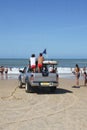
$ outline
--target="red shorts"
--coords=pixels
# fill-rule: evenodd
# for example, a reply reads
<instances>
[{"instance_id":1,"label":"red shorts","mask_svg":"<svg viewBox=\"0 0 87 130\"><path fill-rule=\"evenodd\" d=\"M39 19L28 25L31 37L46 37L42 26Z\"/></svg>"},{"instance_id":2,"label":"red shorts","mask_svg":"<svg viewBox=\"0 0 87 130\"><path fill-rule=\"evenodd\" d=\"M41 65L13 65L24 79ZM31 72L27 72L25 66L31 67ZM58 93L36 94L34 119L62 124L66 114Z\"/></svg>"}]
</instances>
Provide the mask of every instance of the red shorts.
<instances>
[{"instance_id":1,"label":"red shorts","mask_svg":"<svg viewBox=\"0 0 87 130\"><path fill-rule=\"evenodd\" d=\"M36 68L36 65L32 65L31 68L32 69Z\"/></svg>"},{"instance_id":2,"label":"red shorts","mask_svg":"<svg viewBox=\"0 0 87 130\"><path fill-rule=\"evenodd\" d=\"M41 68L42 68L42 64L38 64L38 67Z\"/></svg>"}]
</instances>

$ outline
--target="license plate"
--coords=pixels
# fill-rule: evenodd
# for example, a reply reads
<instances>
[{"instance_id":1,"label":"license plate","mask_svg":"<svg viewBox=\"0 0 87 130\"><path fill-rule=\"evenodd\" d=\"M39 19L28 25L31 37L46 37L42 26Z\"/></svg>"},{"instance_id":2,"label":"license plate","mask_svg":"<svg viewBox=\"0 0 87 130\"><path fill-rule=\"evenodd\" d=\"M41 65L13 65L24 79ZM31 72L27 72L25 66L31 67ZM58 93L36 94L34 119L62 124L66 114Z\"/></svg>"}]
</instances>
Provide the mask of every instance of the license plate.
<instances>
[{"instance_id":1,"label":"license plate","mask_svg":"<svg viewBox=\"0 0 87 130\"><path fill-rule=\"evenodd\" d=\"M48 83L41 83L41 86L48 86L50 84Z\"/></svg>"}]
</instances>

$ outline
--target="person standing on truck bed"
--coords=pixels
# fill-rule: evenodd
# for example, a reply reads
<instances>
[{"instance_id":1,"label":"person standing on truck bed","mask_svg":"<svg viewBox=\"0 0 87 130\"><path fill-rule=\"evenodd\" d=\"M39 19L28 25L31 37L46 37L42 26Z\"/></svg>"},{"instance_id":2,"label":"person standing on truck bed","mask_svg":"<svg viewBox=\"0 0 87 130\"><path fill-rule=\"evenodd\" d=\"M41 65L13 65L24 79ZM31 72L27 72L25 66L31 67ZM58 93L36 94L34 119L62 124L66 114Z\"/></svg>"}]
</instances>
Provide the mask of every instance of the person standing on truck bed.
<instances>
[{"instance_id":1,"label":"person standing on truck bed","mask_svg":"<svg viewBox=\"0 0 87 130\"><path fill-rule=\"evenodd\" d=\"M32 54L29 61L30 63L30 67L33 72L37 71L36 70L36 59L35 54Z\"/></svg>"},{"instance_id":2,"label":"person standing on truck bed","mask_svg":"<svg viewBox=\"0 0 87 130\"><path fill-rule=\"evenodd\" d=\"M38 59L38 72L41 72L43 64L44 58L42 54L43 53L40 53Z\"/></svg>"}]
</instances>

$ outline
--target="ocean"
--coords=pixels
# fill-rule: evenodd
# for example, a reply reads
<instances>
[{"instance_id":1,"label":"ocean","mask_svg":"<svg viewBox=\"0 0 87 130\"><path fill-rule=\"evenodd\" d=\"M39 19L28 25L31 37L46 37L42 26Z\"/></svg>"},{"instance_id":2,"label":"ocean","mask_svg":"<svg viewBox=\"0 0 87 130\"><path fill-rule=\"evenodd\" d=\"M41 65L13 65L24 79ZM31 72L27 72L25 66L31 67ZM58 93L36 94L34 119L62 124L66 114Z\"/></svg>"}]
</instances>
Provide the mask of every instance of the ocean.
<instances>
[{"instance_id":1,"label":"ocean","mask_svg":"<svg viewBox=\"0 0 87 130\"><path fill-rule=\"evenodd\" d=\"M14 68L14 67L19 68L23 67L27 65L28 65L28 59L0 59L0 66L2 66Z\"/></svg>"},{"instance_id":2,"label":"ocean","mask_svg":"<svg viewBox=\"0 0 87 130\"><path fill-rule=\"evenodd\" d=\"M74 69L76 64L78 64L81 69L83 69L83 67L87 67L87 59L45 59L48 60L56 60L58 63L57 69L60 77L67 78L73 78L74 76L72 73L72 72ZM8 67L8 71L9 69L8 74L8 79L14 78L18 78L19 73L19 69L23 69L24 67L28 65L29 61L29 59L0 59L0 66Z\"/></svg>"},{"instance_id":3,"label":"ocean","mask_svg":"<svg viewBox=\"0 0 87 130\"><path fill-rule=\"evenodd\" d=\"M79 67L83 68L81 67L87 66L87 59L47 59L50 60L54 60L58 61L58 67L61 67L66 68L64 67L68 68L66 67L70 68L68 67L73 68L74 68L76 63L77 65L78 63ZM0 66L10 67L15 68L13 67L19 68L23 67L27 65L28 65L29 61L29 59L0 59Z\"/></svg>"}]
</instances>

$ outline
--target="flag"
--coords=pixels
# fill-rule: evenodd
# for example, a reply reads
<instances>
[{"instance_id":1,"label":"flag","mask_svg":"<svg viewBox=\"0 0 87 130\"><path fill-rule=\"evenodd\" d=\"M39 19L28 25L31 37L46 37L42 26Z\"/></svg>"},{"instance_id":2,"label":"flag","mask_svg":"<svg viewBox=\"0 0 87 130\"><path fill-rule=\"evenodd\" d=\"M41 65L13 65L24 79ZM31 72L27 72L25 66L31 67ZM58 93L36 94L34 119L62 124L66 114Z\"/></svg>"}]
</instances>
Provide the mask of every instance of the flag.
<instances>
[{"instance_id":1,"label":"flag","mask_svg":"<svg viewBox=\"0 0 87 130\"><path fill-rule=\"evenodd\" d=\"M43 49L45 50L41 53L43 54L47 54L46 49Z\"/></svg>"}]
</instances>

